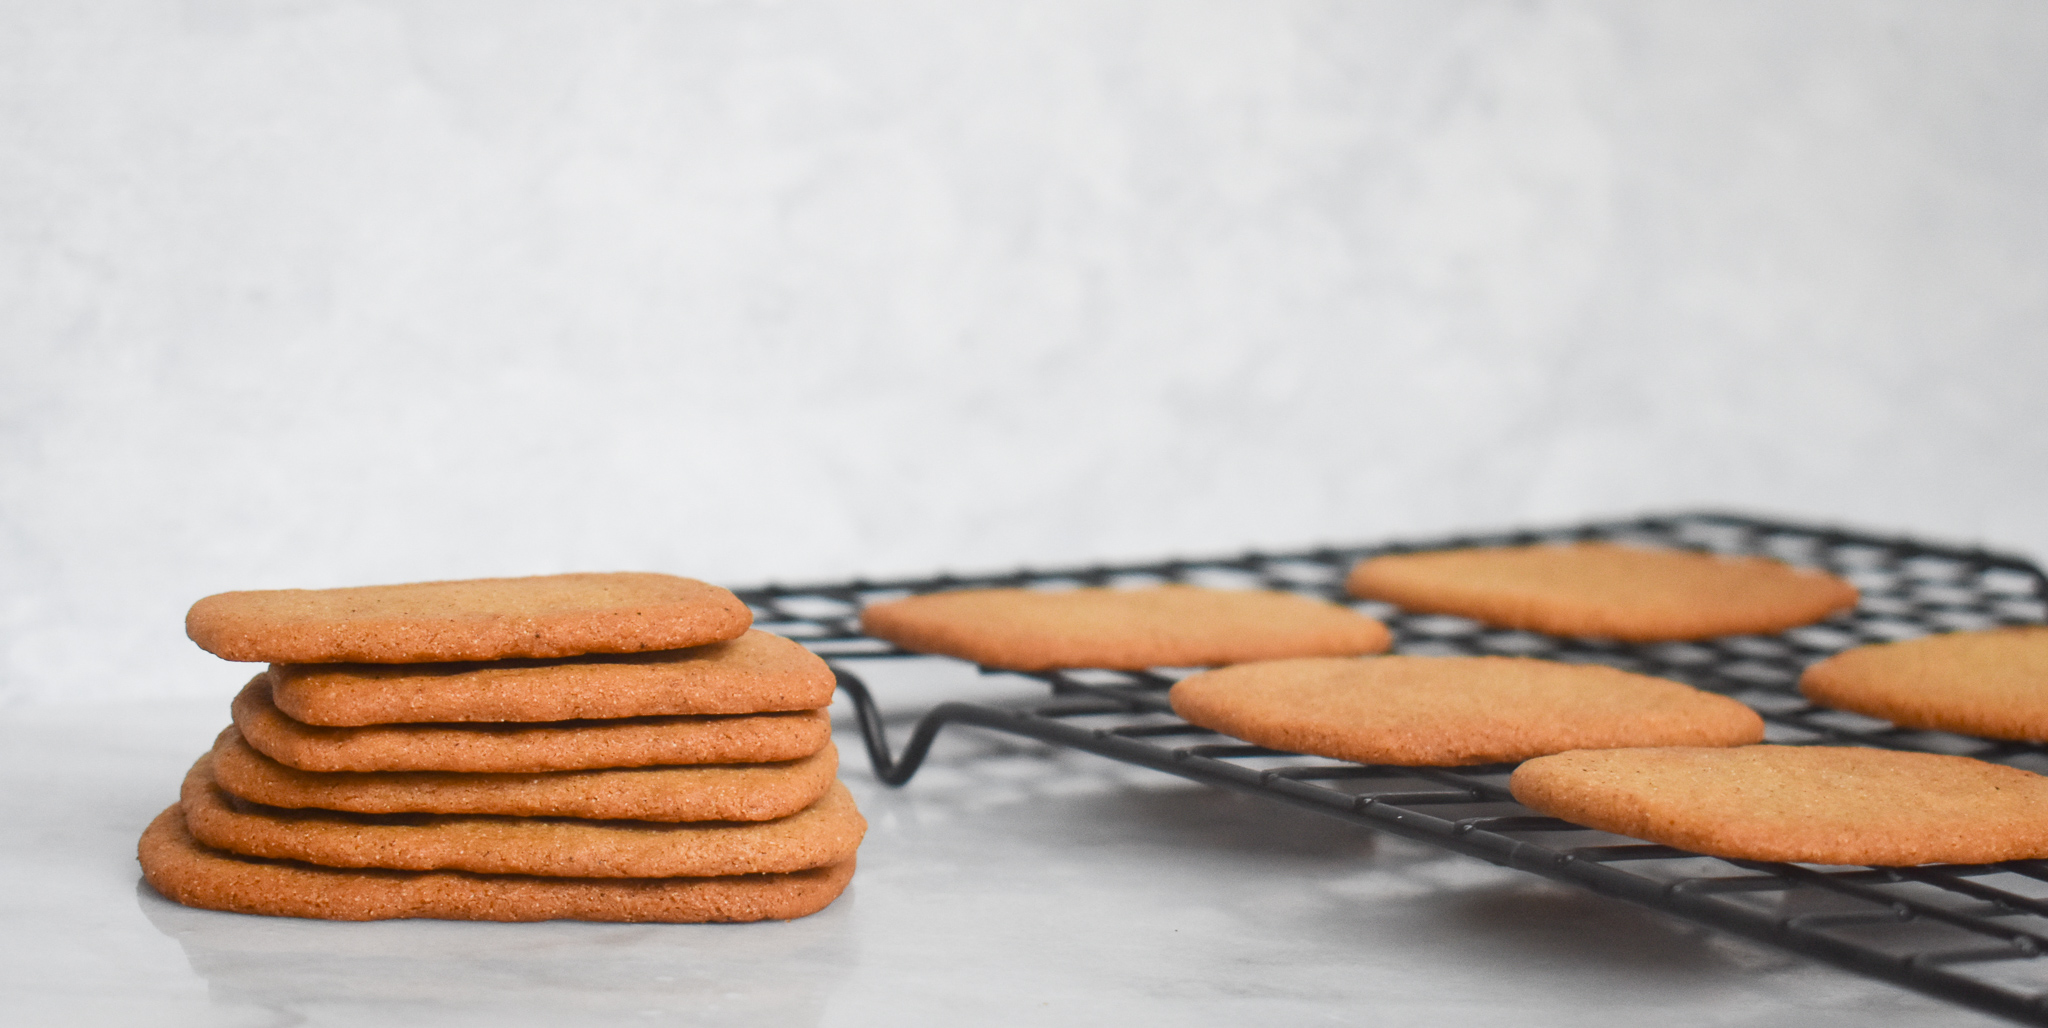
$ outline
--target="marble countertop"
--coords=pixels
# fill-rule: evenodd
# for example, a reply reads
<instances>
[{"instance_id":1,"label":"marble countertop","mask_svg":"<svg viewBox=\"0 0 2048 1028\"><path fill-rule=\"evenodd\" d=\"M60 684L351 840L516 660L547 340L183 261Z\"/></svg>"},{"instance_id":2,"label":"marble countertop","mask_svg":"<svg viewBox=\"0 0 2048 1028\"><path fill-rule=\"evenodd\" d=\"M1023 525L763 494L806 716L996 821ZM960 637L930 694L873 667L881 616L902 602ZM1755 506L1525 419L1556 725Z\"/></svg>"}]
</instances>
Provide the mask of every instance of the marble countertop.
<instances>
[{"instance_id":1,"label":"marble countertop","mask_svg":"<svg viewBox=\"0 0 2048 1028\"><path fill-rule=\"evenodd\" d=\"M30 1025L699 1024L750 1026L925 1024L1247 1024L1784 1025L1962 1026L2003 1022L1560 885L1264 801L968 728L948 728L925 769L904 789L883 787L868 774L849 720L837 721L847 781L872 825L851 890L825 912L797 922L706 926L396 922L352 924L261 918L182 908L143 885L132 852L141 827L174 797L183 770L226 721L226 694L216 700L32 707L0 713L0 867L8 886L0 913L0 1023ZM908 718L936 699L978 688L994 699L1008 686L968 680L914 683L877 691L885 708Z\"/></svg>"}]
</instances>

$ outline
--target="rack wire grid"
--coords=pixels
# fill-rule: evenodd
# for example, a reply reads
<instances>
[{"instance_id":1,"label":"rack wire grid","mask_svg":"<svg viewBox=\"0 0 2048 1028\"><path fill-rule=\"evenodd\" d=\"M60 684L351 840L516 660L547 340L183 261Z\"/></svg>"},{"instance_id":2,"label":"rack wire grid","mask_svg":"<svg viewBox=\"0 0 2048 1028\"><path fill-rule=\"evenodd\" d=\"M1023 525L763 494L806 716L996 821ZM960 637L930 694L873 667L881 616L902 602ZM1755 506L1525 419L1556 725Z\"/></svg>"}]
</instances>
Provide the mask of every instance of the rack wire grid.
<instances>
[{"instance_id":1,"label":"rack wire grid","mask_svg":"<svg viewBox=\"0 0 2048 1028\"><path fill-rule=\"evenodd\" d=\"M1856 745L1963 755L2048 774L2048 747L1912 729L1807 703L1795 688L1804 666L1843 649L1926 634L2048 621L2048 577L2015 555L1709 511L1403 543L1000 574L741 590L761 628L797 639L827 659L921 657L859 633L858 610L868 602L956 588L1185 583L1281 589L1345 603L1388 624L1398 653L1445 655L1507 654L1600 664L1681 681L1743 701L1765 718L1768 742L1799 745ZM1022 736L1269 798L1612 896L2022 1023L2048 1024L2048 861L1877 868L1724 860L1591 830L1535 813L1512 800L1506 784L1513 765L1442 768L1366 765L1251 746L1186 723L1171 713L1166 691L1188 669L1127 672L1072 670L1027 674L1051 687L1048 699L1019 707L947 701L924 714L901 753L892 756L881 714L861 679L836 663L876 774L892 786L909 781L943 726L965 724ZM1416 614L1343 595L1343 576L1358 559L1391 552L1597 539L1732 554L1760 554L1837 573L1860 588L1855 611L1776 635L1747 635L1684 643L1632 644L1492 628L1458 617Z\"/></svg>"}]
</instances>

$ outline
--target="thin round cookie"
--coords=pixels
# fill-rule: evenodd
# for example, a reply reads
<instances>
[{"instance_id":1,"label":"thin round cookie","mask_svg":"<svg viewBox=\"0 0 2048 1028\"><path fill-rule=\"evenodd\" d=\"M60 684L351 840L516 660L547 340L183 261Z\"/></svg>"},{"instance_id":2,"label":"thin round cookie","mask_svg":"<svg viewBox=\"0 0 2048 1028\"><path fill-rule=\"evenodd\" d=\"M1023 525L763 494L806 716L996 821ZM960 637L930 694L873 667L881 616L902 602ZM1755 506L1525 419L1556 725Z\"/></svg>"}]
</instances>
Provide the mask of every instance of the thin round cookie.
<instances>
[{"instance_id":1,"label":"thin round cookie","mask_svg":"<svg viewBox=\"0 0 2048 1028\"><path fill-rule=\"evenodd\" d=\"M351 726L398 723L533 722L701 714L745 714L818 708L830 704L836 682L824 661L794 641L765 632L748 631L733 640L682 650L582 656L552 661L515 660L443 664L275 664L270 669L273 703L291 718L310 725Z\"/></svg>"},{"instance_id":2,"label":"thin round cookie","mask_svg":"<svg viewBox=\"0 0 2048 1028\"><path fill-rule=\"evenodd\" d=\"M165 898L190 907L248 914L354 921L412 918L517 922L563 919L608 922L698 923L785 920L818 912L839 896L853 875L854 859L799 872L708 877L640 878L578 878L334 868L240 856L203 846L190 834L179 805L171 805L147 827L137 847L145 880Z\"/></svg>"},{"instance_id":3,"label":"thin round cookie","mask_svg":"<svg viewBox=\"0 0 2048 1028\"><path fill-rule=\"evenodd\" d=\"M579 877L667 877L789 872L841 862L854 856L866 825L843 785L835 783L819 801L795 815L767 822L632 822L469 815L368 815L259 807L224 792L213 777L210 754L196 762L181 790L181 807L192 835L203 844L247 856L297 860L326 866Z\"/></svg>"},{"instance_id":4,"label":"thin round cookie","mask_svg":"<svg viewBox=\"0 0 2048 1028\"><path fill-rule=\"evenodd\" d=\"M453 581L317 590L270 590L221 593L201 599L187 612L187 635L205 650L229 660L283 663L406 663L564 657L590 653L626 653L687 648L736 638L751 625L751 611L727 590L692 579L663 574L618 572Z\"/></svg>"},{"instance_id":5,"label":"thin round cookie","mask_svg":"<svg viewBox=\"0 0 2048 1028\"><path fill-rule=\"evenodd\" d=\"M1383 624L1343 607L1283 592L1215 590L1177 584L1137 589L1088 588L1062 591L1011 589L967 590L920 595L869 606L861 614L862 631L912 651L950 655L991 667L1027 671L1067 668L1141 669L1151 667L1208 666L1284 657L1352 655L1382 652L1392 640Z\"/></svg>"},{"instance_id":6,"label":"thin round cookie","mask_svg":"<svg viewBox=\"0 0 2048 1028\"><path fill-rule=\"evenodd\" d=\"M1857 604L1856 588L1839 578L1760 557L1733 557L1590 542L1577 544L1465 549L1379 556L1360 561L1347 578L1347 591L1354 596L1391 602L1409 610L1464 616L1489 624L1568 636L1596 636L1639 642L1700 639L1733 634L1772 633L1818 621Z\"/></svg>"},{"instance_id":7,"label":"thin round cookie","mask_svg":"<svg viewBox=\"0 0 2048 1028\"><path fill-rule=\"evenodd\" d=\"M1855 648L1810 665L1800 678L1800 691L1816 703L1878 717L1906 727L1943 730L2000 739L2048 741L2048 627L2031 626L1954 633Z\"/></svg>"},{"instance_id":8,"label":"thin round cookie","mask_svg":"<svg viewBox=\"0 0 2048 1028\"><path fill-rule=\"evenodd\" d=\"M766 821L795 814L824 796L835 780L838 752L830 745L813 755L789 762L585 770L529 774L438 772L305 772L279 763L251 748L232 726L221 733L213 750L213 771L218 784L235 796L269 807L308 808L371 814L424 813L676 821Z\"/></svg>"},{"instance_id":9,"label":"thin round cookie","mask_svg":"<svg viewBox=\"0 0 2048 1028\"><path fill-rule=\"evenodd\" d=\"M1900 866L1930 863L1980 863L2048 857L2048 777L1958 756L1843 747L1749 746L1729 749L1665 748L1569 752L1527 761L1510 778L1514 798L1537 811L1595 829L1723 858L1830 864Z\"/></svg>"},{"instance_id":10,"label":"thin round cookie","mask_svg":"<svg viewBox=\"0 0 2048 1028\"><path fill-rule=\"evenodd\" d=\"M1673 745L1734 746L1761 740L1762 718L1740 703L1674 682L1595 665L1574 665L1517 657L1388 657L1310 658L1240 665L1195 674L1175 684L1168 695L1175 713L1191 723L1271 748L1361 762L1416 766L1449 766L1504 762L1580 748Z\"/></svg>"},{"instance_id":11,"label":"thin round cookie","mask_svg":"<svg viewBox=\"0 0 2048 1028\"><path fill-rule=\"evenodd\" d=\"M802 758L822 750L830 741L830 718L823 709L751 715L702 715L545 723L387 725L332 727L304 725L285 716L271 703L268 673L256 676L232 702L233 722L250 746L282 764L305 771L338 772L390 772L429 771L518 773L649 766L768 762Z\"/></svg>"}]
</instances>

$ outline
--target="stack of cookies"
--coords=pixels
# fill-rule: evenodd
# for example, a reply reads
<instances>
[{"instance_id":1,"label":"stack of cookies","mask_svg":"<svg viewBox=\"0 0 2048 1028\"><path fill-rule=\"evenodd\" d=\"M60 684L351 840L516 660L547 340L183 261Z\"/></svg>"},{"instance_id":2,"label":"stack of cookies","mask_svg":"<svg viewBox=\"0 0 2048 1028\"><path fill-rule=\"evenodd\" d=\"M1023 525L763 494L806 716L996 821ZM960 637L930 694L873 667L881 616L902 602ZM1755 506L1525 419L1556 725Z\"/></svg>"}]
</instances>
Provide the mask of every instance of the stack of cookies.
<instances>
[{"instance_id":1,"label":"stack of cookies","mask_svg":"<svg viewBox=\"0 0 2048 1028\"><path fill-rule=\"evenodd\" d=\"M749 609L725 589L667 575L620 572L326 590L225 593L193 605L187 632L202 648L231 660L269 662L233 701L233 723L188 773L180 799L146 830L138 850L146 877L162 895L191 906L260 914L354 920L412 917L514 921L557 919L682 922L787 919L818 911L838 896L850 878L865 824L837 775L827 713L835 680L822 661L791 641L752 629Z\"/></svg>"}]
</instances>

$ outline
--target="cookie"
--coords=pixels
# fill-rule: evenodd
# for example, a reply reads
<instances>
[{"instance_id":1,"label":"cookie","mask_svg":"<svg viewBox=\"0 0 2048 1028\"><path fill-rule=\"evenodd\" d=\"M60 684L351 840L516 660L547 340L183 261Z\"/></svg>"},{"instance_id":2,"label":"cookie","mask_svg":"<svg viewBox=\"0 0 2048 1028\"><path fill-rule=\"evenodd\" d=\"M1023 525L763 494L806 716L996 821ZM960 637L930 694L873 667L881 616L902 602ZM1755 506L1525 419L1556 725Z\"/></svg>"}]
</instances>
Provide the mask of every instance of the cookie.
<instances>
[{"instance_id":1,"label":"cookie","mask_svg":"<svg viewBox=\"0 0 2048 1028\"><path fill-rule=\"evenodd\" d=\"M1649 549L1594 542L1575 544L1453 550L1372 557L1355 565L1346 582L1352 596L1387 601L1413 611L1459 615L1489 624L1568 636L1597 636L1637 642L1700 639L1734 634L1773 633L1808 624L1854 607L1859 597L1853 586L1837 577L1758 557L1724 557L1686 551Z\"/></svg>"},{"instance_id":2,"label":"cookie","mask_svg":"<svg viewBox=\"0 0 2048 1028\"><path fill-rule=\"evenodd\" d=\"M485 663L378 665L354 664L281 664L270 667L273 702L287 715L305 724L335 726L436 722L533 722L695 714L738 714L818 708L830 704L836 680L825 662L794 641L764 632L749 631L734 640L688 649L635 654L581 656L557 661L510 660Z\"/></svg>"},{"instance_id":3,"label":"cookie","mask_svg":"<svg viewBox=\"0 0 2048 1028\"><path fill-rule=\"evenodd\" d=\"M205 650L229 660L286 663L405 663L563 657L591 653L628 653L686 648L736 638L751 625L751 611L727 590L691 579L661 574L624 572L455 581L318 590L272 590L221 593L196 602L187 614L187 635Z\"/></svg>"},{"instance_id":4,"label":"cookie","mask_svg":"<svg viewBox=\"0 0 2048 1028\"><path fill-rule=\"evenodd\" d=\"M1595 665L1574 665L1517 657L1390 657L1312 658L1246 664L1199 673L1175 683L1168 696L1175 712L1190 723L1271 748L1368 763L1445 766L1505 762L1573 749L1665 745L1731 746L1760 741L1764 727L1760 716L1740 703L1678 683Z\"/></svg>"},{"instance_id":5,"label":"cookie","mask_svg":"<svg viewBox=\"0 0 2048 1028\"><path fill-rule=\"evenodd\" d=\"M841 862L853 857L866 827L844 786L835 783L819 801L795 815L767 822L639 822L459 815L371 815L264 807L242 801L218 788L208 754L195 763L181 791L181 807L192 835L206 845L247 856L297 860L328 866L582 877L667 877L789 872Z\"/></svg>"},{"instance_id":6,"label":"cookie","mask_svg":"<svg viewBox=\"0 0 2048 1028\"><path fill-rule=\"evenodd\" d=\"M388 725L356 727L307 726L286 717L272 703L267 672L252 679L231 705L235 726L251 746L277 762L305 771L431 771L516 773L674 765L765 762L798 759L818 752L830 742L830 721L824 710L745 715L687 716L545 723Z\"/></svg>"},{"instance_id":7,"label":"cookie","mask_svg":"<svg viewBox=\"0 0 2048 1028\"><path fill-rule=\"evenodd\" d=\"M1816 703L1882 718L1902 726L1950 731L2000 739L2048 741L2048 627L2021 627L1956 633L1856 648L1832 656L1805 669L1799 689Z\"/></svg>"},{"instance_id":8,"label":"cookie","mask_svg":"<svg viewBox=\"0 0 2048 1028\"><path fill-rule=\"evenodd\" d=\"M1169 585L1129 590L1092 588L1053 592L1015 589L969 590L920 595L869 606L861 614L862 631L912 651L950 655L990 667L1028 671L1067 668L1139 669L1162 666L1208 666L1293 656L1352 655L1384 651L1391 637L1381 623L1339 606L1283 592L1233 591Z\"/></svg>"},{"instance_id":9,"label":"cookie","mask_svg":"<svg viewBox=\"0 0 2048 1028\"><path fill-rule=\"evenodd\" d=\"M796 918L821 910L839 896L854 873L854 860L797 872L709 877L645 878L579 878L341 869L244 857L201 846L188 830L180 806L172 805L153 821L141 838L137 853L147 882L164 897L187 906L238 913L354 921L411 918L526 922L560 919L617 922L737 922Z\"/></svg>"},{"instance_id":10,"label":"cookie","mask_svg":"<svg viewBox=\"0 0 2048 1028\"><path fill-rule=\"evenodd\" d=\"M309 808L375 814L411 813L482 814L660 821L765 821L795 814L824 796L835 780L838 752L830 745L813 755L789 762L548 772L537 774L430 772L307 772L285 766L250 748L234 728L222 732L213 749L213 771L218 784L235 796L273 808Z\"/></svg>"},{"instance_id":11,"label":"cookie","mask_svg":"<svg viewBox=\"0 0 2048 1028\"><path fill-rule=\"evenodd\" d=\"M1515 770L1509 785L1516 799L1539 812L1600 830L1723 858L1830 864L1894 866L1930 863L1979 863L2048 857L2048 777L1964 757L1860 748L1753 746L1728 749L1670 748L1569 752L1532 760Z\"/></svg>"}]
</instances>

